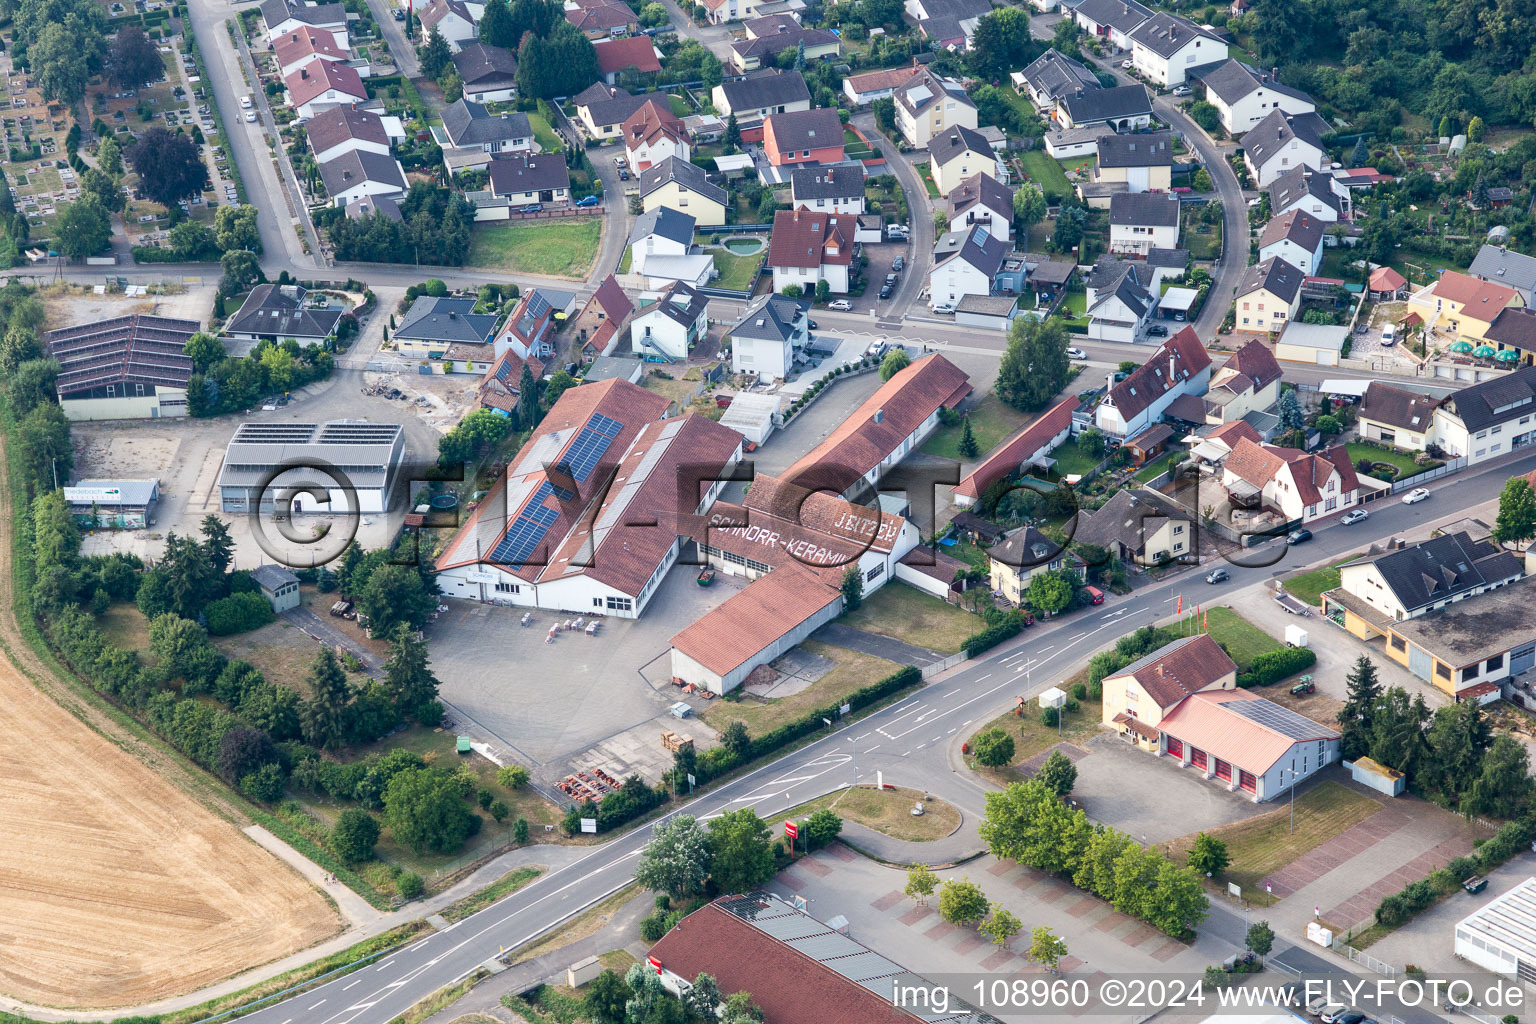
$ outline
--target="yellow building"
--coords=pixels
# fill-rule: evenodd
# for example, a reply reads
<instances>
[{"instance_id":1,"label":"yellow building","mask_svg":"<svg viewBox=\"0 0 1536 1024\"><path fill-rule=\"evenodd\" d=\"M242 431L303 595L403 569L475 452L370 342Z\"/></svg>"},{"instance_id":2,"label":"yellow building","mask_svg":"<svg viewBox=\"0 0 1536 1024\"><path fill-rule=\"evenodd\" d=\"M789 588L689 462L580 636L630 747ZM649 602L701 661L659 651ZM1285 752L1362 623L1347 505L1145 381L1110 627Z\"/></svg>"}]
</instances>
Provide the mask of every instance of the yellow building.
<instances>
[{"instance_id":1,"label":"yellow building","mask_svg":"<svg viewBox=\"0 0 1536 1024\"><path fill-rule=\"evenodd\" d=\"M717 226L726 224L726 212L729 195L726 190L708 181L704 170L689 162L673 157L668 157L642 173L640 187L643 209L649 212L665 207L691 216L697 226Z\"/></svg>"},{"instance_id":2,"label":"yellow building","mask_svg":"<svg viewBox=\"0 0 1536 1024\"><path fill-rule=\"evenodd\" d=\"M1021 604L1030 580L1036 571L1043 569L1055 570L1063 567L1067 557L1062 547L1032 526L1025 526L987 549L990 561L990 584L993 591L1002 593L1007 600L1016 605Z\"/></svg>"},{"instance_id":3,"label":"yellow building","mask_svg":"<svg viewBox=\"0 0 1536 1024\"><path fill-rule=\"evenodd\" d=\"M1492 282L1483 281L1459 272L1447 271L1433 284L1411 295L1408 302L1409 310L1419 313L1429 329L1456 332L1461 340L1477 345L1483 342L1493 322L1506 307L1523 305L1519 292L1512 288Z\"/></svg>"},{"instance_id":4,"label":"yellow building","mask_svg":"<svg viewBox=\"0 0 1536 1024\"><path fill-rule=\"evenodd\" d=\"M940 195L946 197L967 178L983 173L995 176L998 172L997 158L989 143L978 131L955 124L930 141L930 172Z\"/></svg>"},{"instance_id":5,"label":"yellow building","mask_svg":"<svg viewBox=\"0 0 1536 1024\"><path fill-rule=\"evenodd\" d=\"M1158 727L1169 713L1188 697L1198 692L1235 689L1236 665L1207 633L1178 639L1102 680L1103 694L1102 724L1113 728L1143 749L1152 752L1161 752L1161 735Z\"/></svg>"}]
</instances>

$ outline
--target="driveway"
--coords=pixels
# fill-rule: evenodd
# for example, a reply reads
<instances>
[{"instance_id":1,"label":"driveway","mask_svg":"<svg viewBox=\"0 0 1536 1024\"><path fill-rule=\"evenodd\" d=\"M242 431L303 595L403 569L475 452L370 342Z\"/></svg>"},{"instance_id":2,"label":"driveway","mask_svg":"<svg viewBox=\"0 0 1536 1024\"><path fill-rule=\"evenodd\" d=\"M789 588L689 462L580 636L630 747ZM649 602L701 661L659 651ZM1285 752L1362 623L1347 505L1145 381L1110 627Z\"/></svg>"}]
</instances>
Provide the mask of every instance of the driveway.
<instances>
[{"instance_id":1,"label":"driveway","mask_svg":"<svg viewBox=\"0 0 1536 1024\"><path fill-rule=\"evenodd\" d=\"M853 115L851 121L860 128L870 142L886 159L886 170L894 174L901 185L907 201L911 234L910 242L905 251L907 263L896 292L887 302L876 305L877 313L882 321L896 327L926 286L936 239L930 199L908 156L899 152L896 146L877 129L872 112L866 110ZM871 285L878 294L880 279L871 278Z\"/></svg>"},{"instance_id":2,"label":"driveway","mask_svg":"<svg viewBox=\"0 0 1536 1024\"><path fill-rule=\"evenodd\" d=\"M421 72L414 46L405 38L404 23L395 21L393 15L394 7L386 0L368 0L369 9L375 21L380 27L381 33L389 48L397 69L406 77L413 79L419 77Z\"/></svg>"}]
</instances>

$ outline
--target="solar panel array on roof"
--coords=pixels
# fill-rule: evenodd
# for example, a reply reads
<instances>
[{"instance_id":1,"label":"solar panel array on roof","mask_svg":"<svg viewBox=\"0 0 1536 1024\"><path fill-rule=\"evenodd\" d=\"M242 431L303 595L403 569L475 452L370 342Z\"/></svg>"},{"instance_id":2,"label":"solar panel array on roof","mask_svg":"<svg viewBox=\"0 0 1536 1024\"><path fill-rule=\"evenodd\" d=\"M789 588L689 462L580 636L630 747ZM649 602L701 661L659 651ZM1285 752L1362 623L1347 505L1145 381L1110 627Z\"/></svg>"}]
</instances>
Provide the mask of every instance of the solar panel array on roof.
<instances>
[{"instance_id":1,"label":"solar panel array on roof","mask_svg":"<svg viewBox=\"0 0 1536 1024\"><path fill-rule=\"evenodd\" d=\"M827 931L822 934L791 940L787 943L797 950L819 962L827 963L837 958L854 956L865 951L864 947L850 938L833 931Z\"/></svg>"},{"instance_id":2,"label":"solar panel array on roof","mask_svg":"<svg viewBox=\"0 0 1536 1024\"><path fill-rule=\"evenodd\" d=\"M559 512L546 507L543 503L552 492L552 486L546 482L540 485L533 497L492 552L489 561L498 565L521 566L539 546L550 528L558 521Z\"/></svg>"},{"instance_id":3,"label":"solar panel array on roof","mask_svg":"<svg viewBox=\"0 0 1536 1024\"><path fill-rule=\"evenodd\" d=\"M601 414L594 414L578 434L563 458L555 469L566 473L578 483L584 482L601 459L623 428L621 423ZM572 493L567 497L562 493L564 500L574 500L576 496Z\"/></svg>"},{"instance_id":4,"label":"solar panel array on roof","mask_svg":"<svg viewBox=\"0 0 1536 1024\"><path fill-rule=\"evenodd\" d=\"M1327 728L1288 709L1264 699L1251 700L1235 700L1223 702L1224 708L1274 731L1298 740L1332 734Z\"/></svg>"},{"instance_id":5,"label":"solar panel array on roof","mask_svg":"<svg viewBox=\"0 0 1536 1024\"><path fill-rule=\"evenodd\" d=\"M845 977L858 982L879 978L888 978L906 973L904 968L872 951L864 950L854 955L842 956L835 960L827 962L826 966Z\"/></svg>"}]
</instances>

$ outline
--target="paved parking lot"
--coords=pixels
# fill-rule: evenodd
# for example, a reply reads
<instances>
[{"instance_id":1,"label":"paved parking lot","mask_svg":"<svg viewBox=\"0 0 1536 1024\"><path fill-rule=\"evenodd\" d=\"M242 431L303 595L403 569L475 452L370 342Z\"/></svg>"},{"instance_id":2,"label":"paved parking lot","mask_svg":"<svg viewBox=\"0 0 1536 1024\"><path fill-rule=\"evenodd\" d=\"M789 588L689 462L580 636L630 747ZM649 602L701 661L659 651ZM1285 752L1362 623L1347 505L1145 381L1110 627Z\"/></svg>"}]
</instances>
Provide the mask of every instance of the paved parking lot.
<instances>
[{"instance_id":1,"label":"paved parking lot","mask_svg":"<svg viewBox=\"0 0 1536 1024\"><path fill-rule=\"evenodd\" d=\"M668 651L670 637L684 624L716 607L744 585L744 579L720 574L711 588L698 587L688 566L674 567L639 620L603 619L598 636L562 632L552 644L544 641L551 623L573 617L535 610L529 628L518 625L525 610L454 600L428 632L442 695L494 739L513 749L521 760L537 767L549 765L559 778L564 760L633 728L666 717L678 731L689 731L701 742L708 729L667 717L667 708L681 696L664 682L665 666L655 687L638 671ZM661 751L653 735L614 757L639 760L642 752ZM612 760L605 769L620 776ZM631 762L630 767L641 771L647 765Z\"/></svg>"}]
</instances>

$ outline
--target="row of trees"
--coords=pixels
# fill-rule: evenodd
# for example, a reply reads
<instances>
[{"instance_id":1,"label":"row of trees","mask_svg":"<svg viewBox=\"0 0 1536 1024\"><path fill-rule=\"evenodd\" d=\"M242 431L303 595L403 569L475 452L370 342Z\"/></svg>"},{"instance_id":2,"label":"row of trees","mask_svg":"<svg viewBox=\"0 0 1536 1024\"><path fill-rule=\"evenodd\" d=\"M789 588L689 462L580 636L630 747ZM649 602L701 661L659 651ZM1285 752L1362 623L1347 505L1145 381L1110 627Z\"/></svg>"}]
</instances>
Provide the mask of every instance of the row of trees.
<instances>
[{"instance_id":1,"label":"row of trees","mask_svg":"<svg viewBox=\"0 0 1536 1024\"><path fill-rule=\"evenodd\" d=\"M417 180L399 204L402 219L398 221L378 212L351 219L338 207L316 212L317 225L325 229L339 260L391 263L422 263L446 266L462 266L468 256L474 215L474 204L456 192Z\"/></svg>"},{"instance_id":2,"label":"row of trees","mask_svg":"<svg viewBox=\"0 0 1536 1024\"><path fill-rule=\"evenodd\" d=\"M216 416L249 408L264 395L287 392L327 377L334 368L334 357L314 342L301 347L294 338L276 342L263 338L246 357L229 357L219 339L200 333L188 341L187 352L194 360L194 372L189 376L187 388L189 414L196 417Z\"/></svg>"},{"instance_id":3,"label":"row of trees","mask_svg":"<svg viewBox=\"0 0 1536 1024\"><path fill-rule=\"evenodd\" d=\"M1065 879L1111 903L1119 911L1141 919L1173 936L1189 936L1208 913L1208 902L1197 872L1174 864L1156 849L1144 848L1127 834L1105 826L1091 824L1082 810L1069 808L1049 785L1035 779L1010 784L1004 791L986 794L987 813L978 831L996 857L1013 860Z\"/></svg>"},{"instance_id":4,"label":"row of trees","mask_svg":"<svg viewBox=\"0 0 1536 1024\"><path fill-rule=\"evenodd\" d=\"M938 911L942 919L952 924L974 927L999 947L1006 947L1009 941L1023 929L1023 923L1002 904L989 901L979 886L965 878L951 878L940 883L938 876L926 865L916 864L909 867L904 893L923 906L937 889L940 895ZM1028 959L1054 973L1068 951L1066 943L1047 926L1038 926L1032 931L1030 948L1024 953Z\"/></svg>"},{"instance_id":5,"label":"row of trees","mask_svg":"<svg viewBox=\"0 0 1536 1024\"><path fill-rule=\"evenodd\" d=\"M637 863L635 877L643 886L676 898L685 898L709 891L720 894L743 893L757 889L771 879L778 869L768 826L751 808L742 808L713 818L706 829L691 815L680 815L655 827L652 837ZM832 841L842 828L836 813L823 809L812 814L801 832L813 847Z\"/></svg>"},{"instance_id":6,"label":"row of trees","mask_svg":"<svg viewBox=\"0 0 1536 1024\"><path fill-rule=\"evenodd\" d=\"M600 1024L756 1024L764 1019L763 1011L753 1001L750 993L743 991L725 996L715 978L703 972L694 978L690 988L681 999L674 999L665 990L656 971L643 964L633 964L622 977L611 970L605 970L589 984L579 1004L585 1015ZM523 1010L527 1006L520 998L510 997L506 1004L514 1010ZM548 1016L528 1008L524 1015L531 1019L541 1019Z\"/></svg>"}]
</instances>

